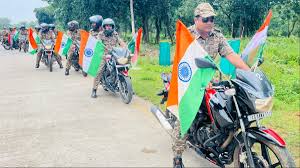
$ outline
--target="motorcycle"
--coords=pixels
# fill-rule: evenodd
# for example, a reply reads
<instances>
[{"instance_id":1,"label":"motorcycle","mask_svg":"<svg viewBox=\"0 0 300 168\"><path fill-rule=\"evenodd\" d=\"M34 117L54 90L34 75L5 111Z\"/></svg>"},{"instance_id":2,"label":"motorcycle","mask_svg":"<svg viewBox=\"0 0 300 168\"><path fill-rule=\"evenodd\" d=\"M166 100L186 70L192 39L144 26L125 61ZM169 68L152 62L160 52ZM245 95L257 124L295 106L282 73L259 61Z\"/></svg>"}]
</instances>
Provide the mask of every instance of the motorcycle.
<instances>
[{"instance_id":1,"label":"motorcycle","mask_svg":"<svg viewBox=\"0 0 300 168\"><path fill-rule=\"evenodd\" d=\"M11 49L11 47L8 39L3 39L2 44L2 45L6 50L15 49L19 49L19 45L17 44L19 44L19 40L15 40L17 41L13 40L13 44Z\"/></svg>"},{"instance_id":2,"label":"motorcycle","mask_svg":"<svg viewBox=\"0 0 300 168\"><path fill-rule=\"evenodd\" d=\"M26 36L21 36L19 40L19 52L21 52L22 48L25 53L27 52L29 47L29 43Z\"/></svg>"},{"instance_id":3,"label":"motorcycle","mask_svg":"<svg viewBox=\"0 0 300 168\"><path fill-rule=\"evenodd\" d=\"M81 66L79 64L79 45L76 44L75 47L75 52L73 52L73 54L71 62L72 67L76 70L74 71L78 71L81 70L84 77L88 76L87 75L87 73L83 71Z\"/></svg>"},{"instance_id":4,"label":"motorcycle","mask_svg":"<svg viewBox=\"0 0 300 168\"><path fill-rule=\"evenodd\" d=\"M294 161L287 148L285 142L274 130L265 127L260 124L261 119L271 116L272 102L272 98L274 94L274 89L265 75L258 67L253 71L249 71L237 70L236 79L230 79L219 82L213 82L212 86L205 89L204 97L197 114L187 134L187 145L191 148L195 150L197 154L206 159L212 163L221 167L234 163L234 167L257 167L261 168L272 167L295 167ZM175 115L168 110L163 112L157 107L152 107L151 111L159 121L164 128L169 131L173 129L175 123L178 119ZM164 104L168 97L168 93L171 77L166 74L162 74L162 79L164 84L164 88L158 95L163 97L161 103ZM215 64L203 58L195 60L198 68L212 68L221 72Z\"/></svg>"},{"instance_id":5,"label":"motorcycle","mask_svg":"<svg viewBox=\"0 0 300 168\"><path fill-rule=\"evenodd\" d=\"M54 54L54 42L51 40L43 40L41 43L44 49L42 54L42 58L41 58L43 63L48 67L49 67L50 72L52 72L53 68L53 62L55 61Z\"/></svg>"},{"instance_id":6,"label":"motorcycle","mask_svg":"<svg viewBox=\"0 0 300 168\"><path fill-rule=\"evenodd\" d=\"M127 104L131 102L133 95L133 91L132 87L131 78L128 74L128 72L130 65L129 61L130 59L130 54L128 50L121 48L113 48L110 55L106 55L106 64L105 62L102 78L102 82L101 84L106 91L109 90L112 92L119 92L123 102Z\"/></svg>"}]
</instances>

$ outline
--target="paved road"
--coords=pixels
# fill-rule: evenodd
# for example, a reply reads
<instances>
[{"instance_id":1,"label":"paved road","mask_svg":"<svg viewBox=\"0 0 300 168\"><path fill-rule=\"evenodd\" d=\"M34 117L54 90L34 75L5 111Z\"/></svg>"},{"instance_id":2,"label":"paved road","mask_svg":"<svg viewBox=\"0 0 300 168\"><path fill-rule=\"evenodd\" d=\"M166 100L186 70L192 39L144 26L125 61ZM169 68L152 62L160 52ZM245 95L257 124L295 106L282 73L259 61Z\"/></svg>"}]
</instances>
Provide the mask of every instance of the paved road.
<instances>
[{"instance_id":1,"label":"paved road","mask_svg":"<svg viewBox=\"0 0 300 168\"><path fill-rule=\"evenodd\" d=\"M0 73L1 79L0 88L0 167L7 166L46 166L50 167L65 166L82 166L143 167L166 167L172 165L171 139L167 133L163 130L149 111L151 104L135 96L131 105L124 105L119 97L100 90L98 99L90 99L92 78L83 78L82 75L72 70L70 76L64 76L64 70L59 69L57 64L51 74L43 64L39 69L34 69L35 57L16 51L7 51L0 47ZM189 150L184 154L185 167L211 167L210 163L200 158L193 151Z\"/></svg>"}]
</instances>

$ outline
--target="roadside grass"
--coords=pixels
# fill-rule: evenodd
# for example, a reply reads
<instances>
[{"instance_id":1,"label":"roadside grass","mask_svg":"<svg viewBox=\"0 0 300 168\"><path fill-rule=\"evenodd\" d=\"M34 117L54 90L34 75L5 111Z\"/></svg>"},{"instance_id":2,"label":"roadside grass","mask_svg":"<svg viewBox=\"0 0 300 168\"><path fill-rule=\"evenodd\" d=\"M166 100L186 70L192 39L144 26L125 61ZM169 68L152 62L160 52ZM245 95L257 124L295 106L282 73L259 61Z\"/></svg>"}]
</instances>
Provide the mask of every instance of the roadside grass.
<instances>
[{"instance_id":1,"label":"roadside grass","mask_svg":"<svg viewBox=\"0 0 300 168\"><path fill-rule=\"evenodd\" d=\"M273 110L273 115L269 118L264 119L262 122L266 127L272 128L278 132L287 142L287 146L294 158L298 167L300 166L300 112L299 108L300 104L300 79L299 75L300 71L299 64L300 64L299 47L299 38L294 37L292 38L268 37L264 53L265 61L261 67L261 68L267 75L275 87L275 98ZM134 69L129 72L132 77L134 92L139 96L150 101L155 105L159 105L161 97L155 95L164 87L160 78L160 74L164 72L171 72L171 66L162 66L158 65L159 46L149 45L142 45L141 56L137 65L138 69ZM249 39L242 39L241 49L247 44ZM171 59L174 54L174 45L171 48ZM166 106L160 105L161 109Z\"/></svg>"}]
</instances>

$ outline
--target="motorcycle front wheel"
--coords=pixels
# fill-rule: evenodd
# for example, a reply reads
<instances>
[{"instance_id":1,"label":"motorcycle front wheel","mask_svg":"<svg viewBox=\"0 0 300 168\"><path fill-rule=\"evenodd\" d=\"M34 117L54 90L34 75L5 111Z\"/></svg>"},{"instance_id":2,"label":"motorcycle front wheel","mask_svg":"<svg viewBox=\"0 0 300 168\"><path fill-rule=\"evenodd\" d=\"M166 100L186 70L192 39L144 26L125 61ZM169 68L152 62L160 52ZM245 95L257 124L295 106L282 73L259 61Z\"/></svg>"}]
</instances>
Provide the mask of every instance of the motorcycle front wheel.
<instances>
[{"instance_id":1,"label":"motorcycle front wheel","mask_svg":"<svg viewBox=\"0 0 300 168\"><path fill-rule=\"evenodd\" d=\"M270 167L273 168L281 168L292 167L296 167L296 166L292 157L287 148L278 146L269 142L265 141L259 141L252 139L251 140L251 149L255 166L255 167L262 168ZM246 163L244 162L240 162L242 161L241 157L243 157L243 152L245 157L246 153L246 149L243 147L237 146L234 152L234 167L236 167L243 168L248 166L244 164Z\"/></svg>"},{"instance_id":2,"label":"motorcycle front wheel","mask_svg":"<svg viewBox=\"0 0 300 168\"><path fill-rule=\"evenodd\" d=\"M133 96L133 92L131 80L128 76L124 76L123 75L119 76L119 87L120 95L122 99L122 100L125 104L129 104L131 101Z\"/></svg>"}]
</instances>

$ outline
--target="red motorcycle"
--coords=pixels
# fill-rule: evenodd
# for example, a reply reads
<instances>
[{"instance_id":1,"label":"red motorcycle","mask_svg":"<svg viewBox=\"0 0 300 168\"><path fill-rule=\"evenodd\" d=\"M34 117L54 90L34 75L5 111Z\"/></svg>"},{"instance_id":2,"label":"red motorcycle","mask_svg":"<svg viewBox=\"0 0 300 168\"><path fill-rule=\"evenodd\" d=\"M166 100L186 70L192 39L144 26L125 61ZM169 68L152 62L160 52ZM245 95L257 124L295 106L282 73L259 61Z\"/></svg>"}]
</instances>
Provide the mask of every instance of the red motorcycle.
<instances>
[{"instance_id":1,"label":"red motorcycle","mask_svg":"<svg viewBox=\"0 0 300 168\"><path fill-rule=\"evenodd\" d=\"M274 167L295 167L295 163L286 147L286 143L274 130L265 127L260 124L261 119L271 116L272 98L274 94L274 90L270 82L262 71L261 72L257 67L255 71L249 71L237 70L236 79L230 79L226 81L218 82L214 82L211 87L206 89L205 94L197 114L187 134L188 138L187 143L189 147L194 149L200 156L221 167L234 163L234 167L257 167L261 168ZM164 128L169 131L174 127L174 123L178 118L167 109L164 113L157 107L152 107L151 110ZM161 105L167 100L169 87L171 78L169 74L162 74L162 78L164 85L164 89L157 95L162 96ZM219 70L215 64L205 59L195 59L198 68L211 68Z\"/></svg>"}]
</instances>

